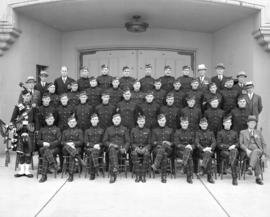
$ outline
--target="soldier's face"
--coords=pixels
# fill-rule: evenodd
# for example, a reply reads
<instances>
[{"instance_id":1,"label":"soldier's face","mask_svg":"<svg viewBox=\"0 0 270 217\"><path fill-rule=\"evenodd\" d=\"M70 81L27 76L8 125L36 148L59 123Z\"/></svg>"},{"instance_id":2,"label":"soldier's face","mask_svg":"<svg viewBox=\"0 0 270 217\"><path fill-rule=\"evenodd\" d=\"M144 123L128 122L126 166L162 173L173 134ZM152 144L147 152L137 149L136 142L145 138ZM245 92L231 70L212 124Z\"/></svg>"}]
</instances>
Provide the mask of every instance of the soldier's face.
<instances>
[{"instance_id":1,"label":"soldier's face","mask_svg":"<svg viewBox=\"0 0 270 217\"><path fill-rule=\"evenodd\" d=\"M216 85L212 85L209 89L211 93L216 93L217 89L217 86Z\"/></svg>"},{"instance_id":2,"label":"soldier's face","mask_svg":"<svg viewBox=\"0 0 270 217\"><path fill-rule=\"evenodd\" d=\"M61 96L60 102L61 100L61 104L65 106L66 105L68 104L68 97L66 96L62 97Z\"/></svg>"},{"instance_id":3,"label":"soldier's face","mask_svg":"<svg viewBox=\"0 0 270 217\"><path fill-rule=\"evenodd\" d=\"M154 85L156 90L159 90L161 87L161 82L155 82Z\"/></svg>"},{"instance_id":4,"label":"soldier's face","mask_svg":"<svg viewBox=\"0 0 270 217\"><path fill-rule=\"evenodd\" d=\"M53 85L48 88L49 93L53 93L51 94L55 93L55 86Z\"/></svg>"},{"instance_id":5,"label":"soldier's face","mask_svg":"<svg viewBox=\"0 0 270 217\"><path fill-rule=\"evenodd\" d=\"M179 82L173 84L175 90L179 90L181 86L181 83Z\"/></svg>"},{"instance_id":6,"label":"soldier's face","mask_svg":"<svg viewBox=\"0 0 270 217\"><path fill-rule=\"evenodd\" d=\"M22 95L23 99L23 100L25 103L29 103L31 101L32 95L29 93Z\"/></svg>"},{"instance_id":7,"label":"soldier's face","mask_svg":"<svg viewBox=\"0 0 270 217\"><path fill-rule=\"evenodd\" d=\"M212 108L217 108L219 104L219 101L217 100L212 100L211 103L210 103Z\"/></svg>"},{"instance_id":8,"label":"soldier's face","mask_svg":"<svg viewBox=\"0 0 270 217\"><path fill-rule=\"evenodd\" d=\"M166 124L166 118L164 117L160 119L158 119L158 123L160 127L164 127Z\"/></svg>"},{"instance_id":9,"label":"soldier's face","mask_svg":"<svg viewBox=\"0 0 270 217\"><path fill-rule=\"evenodd\" d=\"M196 90L197 88L198 90L199 84L198 82L197 82L192 82L191 85L192 89Z\"/></svg>"},{"instance_id":10,"label":"soldier's face","mask_svg":"<svg viewBox=\"0 0 270 217\"><path fill-rule=\"evenodd\" d=\"M114 116L112 120L114 125L116 126L120 125L121 121L121 117L120 116L116 116L115 118Z\"/></svg>"},{"instance_id":11,"label":"soldier's face","mask_svg":"<svg viewBox=\"0 0 270 217\"><path fill-rule=\"evenodd\" d=\"M123 98L126 100L130 100L131 96L131 92L129 91L125 92L124 91Z\"/></svg>"},{"instance_id":12,"label":"soldier's face","mask_svg":"<svg viewBox=\"0 0 270 217\"><path fill-rule=\"evenodd\" d=\"M102 99L103 104L108 104L109 102L110 96L108 95L104 95L103 94Z\"/></svg>"},{"instance_id":13,"label":"soldier's face","mask_svg":"<svg viewBox=\"0 0 270 217\"><path fill-rule=\"evenodd\" d=\"M135 82L133 86L134 90L138 90L136 91L140 90L141 86L140 82L136 82L136 84Z\"/></svg>"},{"instance_id":14,"label":"soldier's face","mask_svg":"<svg viewBox=\"0 0 270 217\"><path fill-rule=\"evenodd\" d=\"M79 99L81 100L79 101L83 104L86 103L88 97L85 95L81 95Z\"/></svg>"},{"instance_id":15,"label":"soldier's face","mask_svg":"<svg viewBox=\"0 0 270 217\"><path fill-rule=\"evenodd\" d=\"M151 75L152 71L152 68L145 68L145 74L147 75Z\"/></svg>"},{"instance_id":16,"label":"soldier's face","mask_svg":"<svg viewBox=\"0 0 270 217\"><path fill-rule=\"evenodd\" d=\"M97 81L95 79L90 81L90 86L92 87L96 87L97 85Z\"/></svg>"},{"instance_id":17,"label":"soldier's face","mask_svg":"<svg viewBox=\"0 0 270 217\"><path fill-rule=\"evenodd\" d=\"M82 69L80 72L80 77L85 78L87 78L89 74L89 71L86 69Z\"/></svg>"},{"instance_id":18,"label":"soldier's face","mask_svg":"<svg viewBox=\"0 0 270 217\"><path fill-rule=\"evenodd\" d=\"M195 100L193 99L191 100L189 100L187 101L188 107L192 108L192 106L193 108L195 104Z\"/></svg>"},{"instance_id":19,"label":"soldier's face","mask_svg":"<svg viewBox=\"0 0 270 217\"><path fill-rule=\"evenodd\" d=\"M70 128L72 128L76 127L77 123L76 119L72 119L68 121L68 124Z\"/></svg>"},{"instance_id":20,"label":"soldier's face","mask_svg":"<svg viewBox=\"0 0 270 217\"><path fill-rule=\"evenodd\" d=\"M97 117L93 117L92 119L91 117L91 122L92 126L97 126L99 122L99 118Z\"/></svg>"},{"instance_id":21,"label":"soldier's face","mask_svg":"<svg viewBox=\"0 0 270 217\"><path fill-rule=\"evenodd\" d=\"M170 69L165 69L164 72L165 75L171 75L172 70Z\"/></svg>"},{"instance_id":22,"label":"soldier's face","mask_svg":"<svg viewBox=\"0 0 270 217\"><path fill-rule=\"evenodd\" d=\"M173 105L174 101L174 98L172 97L168 97L170 98L166 98L166 102L168 106L169 104L169 106Z\"/></svg>"},{"instance_id":23,"label":"soldier's face","mask_svg":"<svg viewBox=\"0 0 270 217\"><path fill-rule=\"evenodd\" d=\"M123 71L123 76L125 77L129 76L130 72L130 69L126 69L124 70Z\"/></svg>"},{"instance_id":24,"label":"soldier's face","mask_svg":"<svg viewBox=\"0 0 270 217\"><path fill-rule=\"evenodd\" d=\"M114 88L118 88L119 84L120 84L119 80L113 80L112 84Z\"/></svg>"},{"instance_id":25,"label":"soldier's face","mask_svg":"<svg viewBox=\"0 0 270 217\"><path fill-rule=\"evenodd\" d=\"M200 70L198 71L199 73L200 78L201 77L205 76L206 72L206 70Z\"/></svg>"},{"instance_id":26,"label":"soldier's face","mask_svg":"<svg viewBox=\"0 0 270 217\"><path fill-rule=\"evenodd\" d=\"M255 129L257 123L255 122L257 121L248 121L247 124L249 129Z\"/></svg>"},{"instance_id":27,"label":"soldier's face","mask_svg":"<svg viewBox=\"0 0 270 217\"><path fill-rule=\"evenodd\" d=\"M217 75L223 75L224 73L224 69L222 68L218 68L216 69Z\"/></svg>"},{"instance_id":28,"label":"soldier's face","mask_svg":"<svg viewBox=\"0 0 270 217\"><path fill-rule=\"evenodd\" d=\"M226 121L224 122L223 123L224 129L229 130L230 130L232 123L231 121Z\"/></svg>"},{"instance_id":29,"label":"soldier's face","mask_svg":"<svg viewBox=\"0 0 270 217\"><path fill-rule=\"evenodd\" d=\"M225 83L225 87L230 88L232 88L234 83L234 81L232 80L230 80Z\"/></svg>"},{"instance_id":30,"label":"soldier's face","mask_svg":"<svg viewBox=\"0 0 270 217\"><path fill-rule=\"evenodd\" d=\"M145 119L143 118L139 118L137 121L138 126L141 128L143 128L145 124Z\"/></svg>"},{"instance_id":31,"label":"soldier's face","mask_svg":"<svg viewBox=\"0 0 270 217\"><path fill-rule=\"evenodd\" d=\"M107 75L109 73L109 69L106 67L105 66L102 70L102 74L105 75Z\"/></svg>"},{"instance_id":32,"label":"soldier's face","mask_svg":"<svg viewBox=\"0 0 270 217\"><path fill-rule=\"evenodd\" d=\"M206 130L208 126L208 123L207 122L203 122L199 124L202 130Z\"/></svg>"},{"instance_id":33,"label":"soldier's face","mask_svg":"<svg viewBox=\"0 0 270 217\"><path fill-rule=\"evenodd\" d=\"M48 106L49 105L51 100L50 97L44 97L46 98L42 98L42 103L44 106Z\"/></svg>"},{"instance_id":34,"label":"soldier's face","mask_svg":"<svg viewBox=\"0 0 270 217\"><path fill-rule=\"evenodd\" d=\"M68 72L67 67L63 66L62 68L61 66L61 73L62 77L67 77Z\"/></svg>"},{"instance_id":35,"label":"soldier's face","mask_svg":"<svg viewBox=\"0 0 270 217\"><path fill-rule=\"evenodd\" d=\"M78 89L78 84L73 84L71 87L71 91L76 92Z\"/></svg>"},{"instance_id":36,"label":"soldier's face","mask_svg":"<svg viewBox=\"0 0 270 217\"><path fill-rule=\"evenodd\" d=\"M189 69L185 69L184 71L183 69L183 75L189 76L188 75L190 74L190 70Z\"/></svg>"},{"instance_id":37,"label":"soldier's face","mask_svg":"<svg viewBox=\"0 0 270 217\"><path fill-rule=\"evenodd\" d=\"M240 99L238 102L238 106L241 108L245 108L246 106L246 100L244 99Z\"/></svg>"},{"instance_id":38,"label":"soldier's face","mask_svg":"<svg viewBox=\"0 0 270 217\"><path fill-rule=\"evenodd\" d=\"M52 126L53 125L55 120L53 116L52 116L48 118L45 119L47 120L45 120L47 125L50 126Z\"/></svg>"},{"instance_id":39,"label":"soldier's face","mask_svg":"<svg viewBox=\"0 0 270 217\"><path fill-rule=\"evenodd\" d=\"M146 102L151 103L152 102L154 98L152 94L150 94L146 95L145 99L146 97Z\"/></svg>"},{"instance_id":40,"label":"soldier's face","mask_svg":"<svg viewBox=\"0 0 270 217\"><path fill-rule=\"evenodd\" d=\"M187 129L189 124L189 122L187 121L182 121L180 122L181 126L182 129Z\"/></svg>"}]
</instances>

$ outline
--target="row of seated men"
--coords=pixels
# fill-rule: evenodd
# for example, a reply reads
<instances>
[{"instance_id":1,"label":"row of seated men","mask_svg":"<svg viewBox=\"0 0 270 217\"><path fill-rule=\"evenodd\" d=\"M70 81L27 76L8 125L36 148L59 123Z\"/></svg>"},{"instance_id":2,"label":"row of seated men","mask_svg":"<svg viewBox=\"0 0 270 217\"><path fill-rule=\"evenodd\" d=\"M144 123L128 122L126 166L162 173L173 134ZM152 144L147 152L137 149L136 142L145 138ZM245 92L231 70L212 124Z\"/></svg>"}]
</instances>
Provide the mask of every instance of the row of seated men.
<instances>
[{"instance_id":1,"label":"row of seated men","mask_svg":"<svg viewBox=\"0 0 270 217\"><path fill-rule=\"evenodd\" d=\"M175 122L180 122L181 128L173 128L168 125L166 114L162 113L155 115L157 125L147 125L147 113L144 111L135 118L135 125L130 129L123 124L122 120L125 116L118 112L114 113L110 116L113 123L105 128L100 126L99 121L103 116L95 113L91 115L91 118L85 120L91 123L89 129L82 129L77 123L76 115L67 116L66 125L55 126L55 117L53 113L47 113L44 118L45 124L38 132L37 138L38 150L43 159L43 174L40 182L46 181L47 177L46 173L49 166L53 166L57 170L55 155L59 153L60 159L60 167L63 164L62 157L67 155L71 156L69 163L69 181L73 181L74 166L75 158L83 167L86 163L80 158L83 151L91 158L92 166L91 178L94 179L99 155L101 151L106 151L109 157L110 173L110 183L115 182L117 176L119 155L124 155L130 151L133 160L136 173L136 181L142 180L145 183L146 166L151 152L154 156L154 161L151 167L154 171L161 167L161 182L166 183L167 165L167 157L182 157L188 183L192 183L192 179L193 169L197 174L199 158L203 158L201 168L203 173L207 174L207 179L210 183L214 183L212 176L212 158L214 153L218 150L219 156L228 159L232 170L233 185L237 185L237 174L236 170L238 153L239 149L250 158L250 170L255 169L256 183L262 184L260 162L261 158L265 156L265 143L260 132L255 129L257 121L256 116L248 116L247 123L248 129L240 131L240 142L238 132L231 130L232 122L230 118L223 116L221 122L225 129L216 128L215 131L209 128L212 119L200 118L196 124L193 121L192 116L181 113L181 117ZM25 89L22 93L23 104L15 107L11 121L16 127L19 135L18 140L18 147L17 151L20 156L20 172L14 176L19 177L23 176L32 177L29 168L32 152L35 144L32 142L31 135L35 130L34 124L35 108L33 109L29 103L33 95ZM193 109L196 102L194 97L187 97L188 109ZM142 167L139 169L136 158L141 155L143 156L143 160ZM218 105L219 99L215 97L210 104L213 108L213 104ZM61 103L63 103L63 99L68 99L66 93L61 96ZM146 101L149 96L153 99L153 94L146 94ZM87 95L84 93L80 95L87 100ZM167 99L173 99L172 95L168 94ZM124 94L130 92L128 89Z\"/></svg>"}]
</instances>

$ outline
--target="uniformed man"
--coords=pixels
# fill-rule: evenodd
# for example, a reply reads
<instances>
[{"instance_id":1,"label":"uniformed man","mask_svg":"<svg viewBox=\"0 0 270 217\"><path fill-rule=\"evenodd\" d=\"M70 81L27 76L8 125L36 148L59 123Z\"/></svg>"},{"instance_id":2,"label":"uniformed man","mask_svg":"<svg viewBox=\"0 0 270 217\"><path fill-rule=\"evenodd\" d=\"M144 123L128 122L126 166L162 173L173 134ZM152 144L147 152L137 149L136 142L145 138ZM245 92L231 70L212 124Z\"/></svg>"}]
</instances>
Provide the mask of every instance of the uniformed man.
<instances>
[{"instance_id":1,"label":"uniformed man","mask_svg":"<svg viewBox=\"0 0 270 217\"><path fill-rule=\"evenodd\" d=\"M248 118L249 114L249 111L246 105L246 100L243 94L238 97L238 107L234 108L231 112L232 118L232 129L236 131L239 135L240 131L244 130L248 128L247 123Z\"/></svg>"},{"instance_id":2,"label":"uniformed man","mask_svg":"<svg viewBox=\"0 0 270 217\"><path fill-rule=\"evenodd\" d=\"M79 98L78 83L76 81L72 81L71 83L71 87L70 92L67 93L69 100L69 104L73 106L74 107L76 107L79 103Z\"/></svg>"},{"instance_id":3,"label":"uniformed man","mask_svg":"<svg viewBox=\"0 0 270 217\"><path fill-rule=\"evenodd\" d=\"M210 78L209 78L206 76L207 68L204 64L200 64L197 69L199 74L198 78L197 78L199 82L199 90L200 88L203 92L207 90L208 89L208 85L210 82Z\"/></svg>"},{"instance_id":4,"label":"uniformed man","mask_svg":"<svg viewBox=\"0 0 270 217\"><path fill-rule=\"evenodd\" d=\"M48 82L47 81L48 75L47 71L43 70L41 71L40 72L40 76L39 74L40 80L39 82L35 84L34 89L39 91L40 93L40 97L41 99L43 95L47 90L48 86Z\"/></svg>"},{"instance_id":5,"label":"uniformed man","mask_svg":"<svg viewBox=\"0 0 270 217\"><path fill-rule=\"evenodd\" d=\"M38 181L41 183L45 182L47 179L47 172L50 167L53 167L54 170L57 170L57 166L56 155L60 153L61 136L61 132L59 128L55 126L54 121L55 123L55 119L53 113L47 113L45 117L46 126L43 126L40 130L38 134L37 141L37 143L39 147L39 151L42 158L42 168L41 172L42 176L40 180Z\"/></svg>"},{"instance_id":6,"label":"uniformed man","mask_svg":"<svg viewBox=\"0 0 270 217\"><path fill-rule=\"evenodd\" d=\"M110 103L110 96L107 90L102 93L102 103L97 106L96 105L95 112L98 114L99 118L99 123L101 128L105 129L112 125L112 117L116 110L116 107L111 104Z\"/></svg>"},{"instance_id":7,"label":"uniformed man","mask_svg":"<svg viewBox=\"0 0 270 217\"><path fill-rule=\"evenodd\" d=\"M155 79L151 76L152 72L152 68L151 64L146 64L145 67L145 77L144 77L140 79L141 87L142 92L148 92L149 90L153 90L154 88L154 83Z\"/></svg>"},{"instance_id":8,"label":"uniformed man","mask_svg":"<svg viewBox=\"0 0 270 217\"><path fill-rule=\"evenodd\" d=\"M104 129L99 126L99 116L95 113L94 112L91 116L91 121L90 119L91 124L90 128L86 130L84 136L85 152L89 158L90 168L90 180L94 180L95 178L96 173L98 172L99 160L98 158L102 155L104 151L103 138L104 133Z\"/></svg>"},{"instance_id":9,"label":"uniformed man","mask_svg":"<svg viewBox=\"0 0 270 217\"><path fill-rule=\"evenodd\" d=\"M175 153L176 157L180 158L183 160L183 164L187 179L187 182L191 184L193 183L192 179L193 173L193 160L192 155L195 148L195 133L189 129L189 121L187 117L181 117L180 120L181 129L177 129L174 134Z\"/></svg>"},{"instance_id":10,"label":"uniformed man","mask_svg":"<svg viewBox=\"0 0 270 217\"><path fill-rule=\"evenodd\" d=\"M80 103L75 107L75 113L77 121L77 124L78 128L83 130L84 131L90 127L90 123L89 121L91 116L94 111L94 108L90 105L87 102L87 95L85 91L82 91L79 96Z\"/></svg>"},{"instance_id":11,"label":"uniformed man","mask_svg":"<svg viewBox=\"0 0 270 217\"><path fill-rule=\"evenodd\" d=\"M237 104L237 99L239 95L237 90L233 89L233 86L234 82L232 78L233 77L228 77L225 83L225 87L224 89L220 91L222 96L223 101L222 106L222 108L225 112L225 114L229 114L231 111L231 110L235 108Z\"/></svg>"},{"instance_id":12,"label":"uniformed man","mask_svg":"<svg viewBox=\"0 0 270 217\"><path fill-rule=\"evenodd\" d=\"M114 77L112 81L112 88L109 89L110 101L111 104L115 106L117 106L117 105L122 99L122 95L123 95L122 91L119 86L120 84L119 79L118 77Z\"/></svg>"},{"instance_id":13,"label":"uniformed man","mask_svg":"<svg viewBox=\"0 0 270 217\"><path fill-rule=\"evenodd\" d=\"M144 184L146 181L146 175L147 169L149 165L150 160L151 140L151 133L150 129L145 127L145 116L141 115L137 117L137 126L132 129L130 134L130 138L131 152L134 169L136 176L135 182L137 182L142 181Z\"/></svg>"},{"instance_id":14,"label":"uniformed man","mask_svg":"<svg viewBox=\"0 0 270 217\"><path fill-rule=\"evenodd\" d=\"M89 72L87 67L85 66L83 66L80 70L80 77L77 82L78 84L78 90L79 92L84 91L90 87L89 78Z\"/></svg>"},{"instance_id":15,"label":"uniformed man","mask_svg":"<svg viewBox=\"0 0 270 217\"><path fill-rule=\"evenodd\" d=\"M166 93L166 94L172 90L173 88L173 84L174 80L175 80L173 76L171 76L172 70L172 69L169 65L165 65L164 68L164 76L162 76L160 77L162 86L160 87L167 92Z\"/></svg>"},{"instance_id":16,"label":"uniformed man","mask_svg":"<svg viewBox=\"0 0 270 217\"><path fill-rule=\"evenodd\" d=\"M152 91L148 91L145 96L145 102L143 103L139 106L139 110L140 110L142 115L144 115L146 120L145 127L151 129L155 128L157 125L157 116L159 112L160 108L158 104L155 102L154 101L154 96Z\"/></svg>"},{"instance_id":17,"label":"uniformed man","mask_svg":"<svg viewBox=\"0 0 270 217\"><path fill-rule=\"evenodd\" d=\"M213 132L208 129L208 124L207 120L204 116L200 121L200 128L201 129L196 132L196 136L195 143L199 151L199 156L202 160L202 164L201 166L202 172L203 174L207 174L207 180L208 182L213 184L214 182L212 175L212 157L213 157L216 146L216 140Z\"/></svg>"},{"instance_id":18,"label":"uniformed man","mask_svg":"<svg viewBox=\"0 0 270 217\"><path fill-rule=\"evenodd\" d=\"M239 139L240 147L246 154L249 160L249 165L248 169L252 174L252 170L254 170L255 171L256 183L260 185L263 185L262 178L262 169L261 171L260 161L264 162L265 161L266 153L266 144L262 135L261 131L255 129L257 124L257 120L256 116L250 116L249 115L247 125L248 123L248 129L240 131L240 137Z\"/></svg>"},{"instance_id":19,"label":"uniformed man","mask_svg":"<svg viewBox=\"0 0 270 217\"><path fill-rule=\"evenodd\" d=\"M109 74L109 67L107 65L103 64L102 66L101 64L101 75L97 77L98 86L102 89L102 92L110 88L112 84L113 77L110 75Z\"/></svg>"},{"instance_id":20,"label":"uniformed man","mask_svg":"<svg viewBox=\"0 0 270 217\"><path fill-rule=\"evenodd\" d=\"M241 95L246 94L245 85L246 81L245 81L247 77L246 73L244 71L240 71L239 73L238 71L237 77L237 81L235 85L234 83L233 89L237 90L238 91L238 95Z\"/></svg>"},{"instance_id":21,"label":"uniformed man","mask_svg":"<svg viewBox=\"0 0 270 217\"><path fill-rule=\"evenodd\" d=\"M161 79L156 79L154 83L154 91L153 89L154 99L157 104L158 102L159 107L160 106L164 104L164 102L166 95L166 90L165 90L161 88L162 86Z\"/></svg>"},{"instance_id":22,"label":"uniformed man","mask_svg":"<svg viewBox=\"0 0 270 217\"><path fill-rule=\"evenodd\" d=\"M48 86L48 92L50 96L51 102L50 100L51 105L55 107L56 108L57 108L60 102L60 98L55 92L55 85L53 83L49 83Z\"/></svg>"},{"instance_id":23,"label":"uniformed man","mask_svg":"<svg viewBox=\"0 0 270 217\"><path fill-rule=\"evenodd\" d=\"M191 89L191 83L193 79L190 75L191 67L187 65L183 66L182 69L183 75L178 78L177 80L179 80L182 86L182 90L186 93Z\"/></svg>"},{"instance_id":24,"label":"uniformed man","mask_svg":"<svg viewBox=\"0 0 270 217\"><path fill-rule=\"evenodd\" d=\"M220 152L221 160L224 160L228 162L231 168L232 174L232 184L234 185L238 185L237 176L237 158L238 154L239 140L238 133L235 131L231 129L232 123L231 116L226 116L228 117L224 117L223 122L224 129L218 132L217 137L217 147L219 148ZM225 162L224 165L228 165Z\"/></svg>"},{"instance_id":25,"label":"uniformed man","mask_svg":"<svg viewBox=\"0 0 270 217\"><path fill-rule=\"evenodd\" d=\"M204 111L211 107L210 103L209 103L212 98L217 97L219 101L219 107L221 107L222 102L222 98L221 94L217 91L217 87L216 83L212 82L211 82L208 87L208 91L204 92L203 96L203 100L202 104L203 110Z\"/></svg>"},{"instance_id":26,"label":"uniformed man","mask_svg":"<svg viewBox=\"0 0 270 217\"><path fill-rule=\"evenodd\" d=\"M89 87L86 91L88 99L88 103L94 108L101 103L101 98L102 90L98 85L97 81L95 77L90 77L89 82L90 80L90 89Z\"/></svg>"},{"instance_id":27,"label":"uniformed man","mask_svg":"<svg viewBox=\"0 0 270 217\"><path fill-rule=\"evenodd\" d=\"M65 129L62 134L62 139L61 143L63 147L62 149L63 155L64 156L69 156L69 160L68 163L69 167L68 170L69 174L68 181L71 182L73 181L73 176L75 169L75 162L78 162L81 166L85 166L85 162L81 159L81 155L83 142L83 132L81 129L77 128L77 123L76 119L74 115L73 115L68 118L68 129Z\"/></svg>"},{"instance_id":28,"label":"uniformed man","mask_svg":"<svg viewBox=\"0 0 270 217\"><path fill-rule=\"evenodd\" d=\"M33 144L34 133L35 129L35 124L37 121L36 108L31 106L31 100L32 94L25 89L21 93L22 99L22 103L15 106L11 119L11 126L15 127L18 135L17 147L16 151L19 158L19 166L20 170L14 177L20 177L25 176L32 179L33 176L29 170L30 169L31 157L32 153L35 149L35 144Z\"/></svg>"},{"instance_id":29,"label":"uniformed man","mask_svg":"<svg viewBox=\"0 0 270 217\"><path fill-rule=\"evenodd\" d=\"M161 106L160 111L160 113L164 114L166 117L166 123L168 127L173 129L174 131L177 127L178 129L178 123L177 123L179 119L180 115L180 111L179 107L176 106L174 102L175 98L174 94L171 92L169 92L166 97L166 105Z\"/></svg>"},{"instance_id":30,"label":"uniformed man","mask_svg":"<svg viewBox=\"0 0 270 217\"><path fill-rule=\"evenodd\" d=\"M195 78L194 78L191 83L191 90L187 92L186 96L190 97L194 96L196 102L195 106L201 109L202 109L202 105L203 95L204 92L199 88L199 80Z\"/></svg>"},{"instance_id":31,"label":"uniformed man","mask_svg":"<svg viewBox=\"0 0 270 217\"><path fill-rule=\"evenodd\" d=\"M189 127L191 131L195 131L199 129L199 125L198 125L202 115L201 111L198 107L194 106L196 105L195 96L194 96L190 95L192 96L187 96L186 100L187 102L187 106L181 110L181 116L187 117L189 121Z\"/></svg>"},{"instance_id":32,"label":"uniformed man","mask_svg":"<svg viewBox=\"0 0 270 217\"><path fill-rule=\"evenodd\" d=\"M144 99L145 92L144 94L141 90L141 84L139 80L136 80L133 85L133 91L131 93L131 100L137 104L138 105L142 103L143 103Z\"/></svg>"},{"instance_id":33,"label":"uniformed man","mask_svg":"<svg viewBox=\"0 0 270 217\"><path fill-rule=\"evenodd\" d=\"M152 131L152 141L151 141L153 148L153 153L155 158L154 162L151 167L155 172L161 165L161 180L162 184L167 182L166 177L167 179L167 165L168 157L172 157L173 145L173 129L169 128L166 124L166 116L163 114L159 114L158 117L158 124L159 126Z\"/></svg>"},{"instance_id":34,"label":"uniformed man","mask_svg":"<svg viewBox=\"0 0 270 217\"><path fill-rule=\"evenodd\" d=\"M135 123L137 118L139 107L136 103L135 101L131 100L132 96L131 92L129 89L125 89L123 92L123 100L117 104L117 112L120 113L121 117L121 124L126 127L130 130L135 127Z\"/></svg>"},{"instance_id":35,"label":"uniformed man","mask_svg":"<svg viewBox=\"0 0 270 217\"><path fill-rule=\"evenodd\" d=\"M127 88L129 88L131 90L133 87L134 81L135 83L135 78L131 77L130 74L130 68L128 66L124 66L126 67L123 67L122 71L123 75L120 79L119 82L120 80L120 88L123 90Z\"/></svg>"},{"instance_id":36,"label":"uniformed man","mask_svg":"<svg viewBox=\"0 0 270 217\"><path fill-rule=\"evenodd\" d=\"M182 86L180 80L178 79L176 80L175 80L173 84L174 88L171 92L172 94L173 92L174 98L174 105L178 107L180 110L185 107L185 102L186 94L183 90L181 86Z\"/></svg>"},{"instance_id":37,"label":"uniformed man","mask_svg":"<svg viewBox=\"0 0 270 217\"><path fill-rule=\"evenodd\" d=\"M227 78L228 77L224 76L225 67L223 63L218 63L216 67L216 71L217 75L212 77L211 80L211 82L215 83L218 89L219 90L220 90L224 89L224 85Z\"/></svg>"},{"instance_id":38,"label":"uniformed man","mask_svg":"<svg viewBox=\"0 0 270 217\"><path fill-rule=\"evenodd\" d=\"M104 135L103 140L104 145L108 148L109 155L110 173L110 183L114 183L116 181L117 175L118 170L119 156L122 155L126 156L127 152L128 152L130 143L130 139L128 130L125 126L121 125L121 117L119 113L115 113L117 114L114 114L112 120L113 124L114 125L107 128Z\"/></svg>"}]
</instances>

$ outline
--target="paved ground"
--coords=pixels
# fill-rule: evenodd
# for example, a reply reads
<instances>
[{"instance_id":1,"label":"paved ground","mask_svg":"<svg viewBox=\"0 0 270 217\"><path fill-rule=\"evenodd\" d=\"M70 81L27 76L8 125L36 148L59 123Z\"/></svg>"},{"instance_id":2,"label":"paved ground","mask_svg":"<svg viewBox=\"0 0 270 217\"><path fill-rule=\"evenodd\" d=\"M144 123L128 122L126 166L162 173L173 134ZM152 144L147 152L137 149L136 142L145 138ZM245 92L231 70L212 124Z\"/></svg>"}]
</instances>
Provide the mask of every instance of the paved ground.
<instances>
[{"instance_id":1,"label":"paved ground","mask_svg":"<svg viewBox=\"0 0 270 217\"><path fill-rule=\"evenodd\" d=\"M12 156L10 167L4 167L4 156L0 156L0 184L1 188L0 199L0 217L30 217L34 216L45 217L82 217L86 216L105 217L130 217L128 216L141 217L172 217L176 216L193 217L229 217L248 217L252 216L261 217L270 217L270 211L269 205L270 197L270 172L268 168L265 170L264 179L265 185L261 186L254 184L254 177L248 176L246 180L240 180L238 186L231 186L231 179L227 174L222 181L219 177L214 185L208 183L204 180L194 179L194 185L187 184L183 176L180 175L175 179L168 178L167 184L161 184L159 177L148 179L146 183L135 183L129 174L129 178L120 177L115 184L109 184L108 178L98 177L95 181L91 181L82 176L79 180L77 174L73 183L66 182L66 177L62 179L59 177L56 179L51 175L46 183L40 184L36 178L30 179L25 177L17 179L13 178L14 172L14 156Z\"/></svg>"}]
</instances>

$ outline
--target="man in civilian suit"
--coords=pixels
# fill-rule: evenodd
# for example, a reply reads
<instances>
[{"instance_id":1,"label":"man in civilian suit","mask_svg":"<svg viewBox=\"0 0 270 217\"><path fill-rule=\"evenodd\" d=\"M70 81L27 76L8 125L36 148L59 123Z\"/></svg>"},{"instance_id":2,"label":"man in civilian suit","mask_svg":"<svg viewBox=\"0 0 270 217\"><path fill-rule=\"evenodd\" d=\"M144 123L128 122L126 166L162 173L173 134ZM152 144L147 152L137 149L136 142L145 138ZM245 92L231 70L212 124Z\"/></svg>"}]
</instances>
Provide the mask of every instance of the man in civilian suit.
<instances>
[{"instance_id":1,"label":"man in civilian suit","mask_svg":"<svg viewBox=\"0 0 270 217\"><path fill-rule=\"evenodd\" d=\"M64 94L62 93L67 93L71 88L71 82L75 80L69 77L68 76L68 70L67 66L62 66L61 69L61 77L57 78L54 82L56 90L56 94L59 95Z\"/></svg>"},{"instance_id":2,"label":"man in civilian suit","mask_svg":"<svg viewBox=\"0 0 270 217\"><path fill-rule=\"evenodd\" d=\"M250 82L246 82L245 87L247 94L245 96L247 104L247 107L249 111L250 116L251 115L255 115L258 121L258 119L259 115L263 109L261 96L258 95L254 93L254 83L253 85L252 81L248 81Z\"/></svg>"},{"instance_id":3,"label":"man in civilian suit","mask_svg":"<svg viewBox=\"0 0 270 217\"><path fill-rule=\"evenodd\" d=\"M211 80L214 84L215 83L218 89L218 91L223 89L224 87L225 82L227 77L225 76L224 75L225 67L223 63L219 63L218 65L217 63L216 69L217 75L212 77Z\"/></svg>"},{"instance_id":4,"label":"man in civilian suit","mask_svg":"<svg viewBox=\"0 0 270 217\"><path fill-rule=\"evenodd\" d=\"M209 78L206 76L207 68L204 64L200 64L197 69L199 74L198 81L199 79L199 89L204 92L208 90L208 86L210 82L210 78Z\"/></svg>"},{"instance_id":5,"label":"man in civilian suit","mask_svg":"<svg viewBox=\"0 0 270 217\"><path fill-rule=\"evenodd\" d=\"M47 83L48 73L45 71L40 71L40 81L37 83L36 84L34 88L34 89L39 91L41 96L40 96L42 100L42 98L43 94L47 91L48 87L48 81Z\"/></svg>"}]
</instances>

